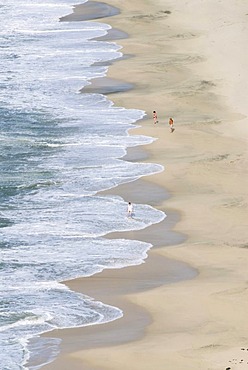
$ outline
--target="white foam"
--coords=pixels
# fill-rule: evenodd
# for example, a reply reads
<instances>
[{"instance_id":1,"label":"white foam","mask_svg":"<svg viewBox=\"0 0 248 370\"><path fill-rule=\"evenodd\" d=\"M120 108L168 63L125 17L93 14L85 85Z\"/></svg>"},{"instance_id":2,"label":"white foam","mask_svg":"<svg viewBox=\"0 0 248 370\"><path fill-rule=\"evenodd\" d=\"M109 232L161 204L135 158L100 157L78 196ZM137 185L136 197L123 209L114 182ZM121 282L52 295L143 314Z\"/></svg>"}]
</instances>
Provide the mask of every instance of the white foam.
<instances>
[{"instance_id":1,"label":"white foam","mask_svg":"<svg viewBox=\"0 0 248 370\"><path fill-rule=\"evenodd\" d=\"M120 46L115 43L93 41L92 38L105 34L110 26L95 22L59 22L59 16L71 13L76 0L18 1L10 0L0 13L1 27L2 56L0 63L2 82L0 93L3 119L1 123L2 155L4 159L0 164L1 175L0 184L4 194L1 200L1 214L4 218L0 244L1 266L0 276L4 288L1 293L3 308L10 316L1 316L4 320L0 340L7 345L4 352L9 358L2 356L2 362L12 370L19 369L21 363L25 363L32 352L27 350L27 340L51 329L99 324L117 319L124 313L118 308L109 306L85 296L72 292L58 281L93 275L107 268L119 268L143 263L151 246L146 242L124 240L107 240L103 236L112 231L138 230L160 221L165 217L164 213L146 205L135 204L135 217L130 221L126 216L126 202L120 197L98 197L96 193L162 170L162 166L156 164L127 162L120 159L125 155L127 147L150 144L153 138L136 135L129 136L128 132L145 114L144 110L119 108L101 94L85 94L78 91L93 78L106 76L108 66L93 64L118 58L122 55Z\"/></svg>"}]
</instances>

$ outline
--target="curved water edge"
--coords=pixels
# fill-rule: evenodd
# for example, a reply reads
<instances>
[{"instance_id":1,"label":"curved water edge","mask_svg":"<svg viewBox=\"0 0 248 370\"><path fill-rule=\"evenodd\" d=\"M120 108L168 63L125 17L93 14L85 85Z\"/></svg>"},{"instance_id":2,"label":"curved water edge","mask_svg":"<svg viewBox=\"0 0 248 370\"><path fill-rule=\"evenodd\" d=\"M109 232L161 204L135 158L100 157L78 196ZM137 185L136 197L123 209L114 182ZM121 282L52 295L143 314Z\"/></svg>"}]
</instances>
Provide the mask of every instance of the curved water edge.
<instances>
[{"instance_id":1,"label":"curved water edge","mask_svg":"<svg viewBox=\"0 0 248 370\"><path fill-rule=\"evenodd\" d=\"M42 4L37 0L27 3L23 1L17 5L12 0L1 8L3 57L0 61L3 79L0 92L1 136L1 155L0 170L3 175L0 181L0 229L1 277L4 284L2 289L0 342L2 349L0 358L4 368L13 370L22 368L39 369L42 363L52 360L58 353L58 341L40 339L29 344L29 339L54 329L85 326L112 321L122 316L121 309L95 301L91 297L73 292L62 283L67 280L95 274L104 270L142 264L152 244L135 240L120 239L110 240L103 237L111 232L145 229L147 226L161 222L167 215L146 204L135 204L135 213L132 221L126 217L126 202L119 196L100 196L98 192L162 171L163 167L157 164L137 163L123 160L128 148L151 143L155 138L127 134L146 113L142 111L117 107L100 93L81 94L80 89L89 85L94 78L105 78L108 68L104 63L121 57L120 46L112 42L93 40L106 34L112 28L106 24L94 22L57 22L75 3L71 0L45 0Z\"/></svg>"},{"instance_id":2,"label":"curved water edge","mask_svg":"<svg viewBox=\"0 0 248 370\"><path fill-rule=\"evenodd\" d=\"M47 353L48 345L42 340L33 347L28 345L30 338L54 329L89 325L112 321L122 316L122 310L95 301L91 298L71 291L61 282L81 276L88 276L109 268L119 268L142 263L151 245L147 243L120 239L111 242L103 238L108 232L141 229L164 218L164 214L146 205L135 205L135 215L131 223L126 217L126 205L121 197L104 197L96 195L98 191L111 188L161 170L161 165L129 163L121 159L126 153L126 148L149 143L153 139L140 136L129 136L128 131L145 113L141 111L116 107L101 94L79 94L80 87L87 85L92 78L106 76L107 66L93 64L116 59L121 56L120 47L115 43L90 41L106 34L111 27L107 25L89 22L80 23L64 22L57 23L59 13L64 13L72 1L47 0L41 4L37 1L17 3L11 0L1 10L1 39L3 46L1 65L3 80L0 91L1 141L0 223L1 237L0 244L2 289L0 341L1 345L1 363L4 368L13 370L23 368L30 359L39 358L34 368L39 368L47 355L51 361L57 353L57 341L48 344L52 352Z\"/></svg>"}]
</instances>

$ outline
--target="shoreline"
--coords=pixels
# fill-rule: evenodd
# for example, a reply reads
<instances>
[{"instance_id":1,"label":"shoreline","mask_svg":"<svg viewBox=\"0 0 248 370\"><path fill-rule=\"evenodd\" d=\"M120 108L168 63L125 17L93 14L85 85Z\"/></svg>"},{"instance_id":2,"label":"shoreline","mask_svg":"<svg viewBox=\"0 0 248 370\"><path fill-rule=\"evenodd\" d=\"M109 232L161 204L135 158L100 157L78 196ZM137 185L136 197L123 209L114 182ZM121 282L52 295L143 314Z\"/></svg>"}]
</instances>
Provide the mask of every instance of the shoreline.
<instances>
[{"instance_id":1,"label":"shoreline","mask_svg":"<svg viewBox=\"0 0 248 370\"><path fill-rule=\"evenodd\" d=\"M136 57L113 62L108 72L108 79L117 78L133 85L133 89L108 97L118 106L141 109L151 113L154 108L159 112L159 124L154 128L151 116L141 122L141 127L135 128L135 133L160 138L144 148L128 151L126 159L166 164L165 171L137 181L109 190L109 194L115 192L126 199L132 198L135 203L140 188L140 200L147 199L151 188L153 197L151 203L166 213L171 221L170 230L164 228L164 223L133 233L125 233L125 237L151 239L155 246L149 251L149 255L144 264L113 271L105 270L100 277L89 278L89 295L99 299L92 294L95 280L95 291L104 303L121 302L128 309L125 318L96 327L59 330L56 334L63 338L62 351L57 360L43 368L50 369L106 369L159 369L169 368L194 370L223 369L230 365L232 369L243 369L242 364L248 362L247 354L242 352L242 348L247 346L245 321L247 309L246 295L247 237L245 218L247 207L245 200L247 193L247 180L244 176L247 160L246 140L243 136L244 128L237 132L245 115L241 112L232 111L232 106L228 108L221 94L227 87L213 78L218 74L216 65L210 70L205 60L202 38L205 23L199 33L194 30L188 30L177 9L170 4L165 9L163 0L154 5L151 1L142 7L142 1L132 2L128 0L123 4L117 0L108 0L109 4L120 7L122 12L105 21L125 32L132 25L130 38L122 40L123 50ZM190 278L167 285L164 280L165 260L170 268L174 263L199 273ZM166 116L176 116L176 132L171 136L164 118L164 101L170 109ZM118 291L122 282L127 289L130 285L129 277L136 281L136 277L143 288L139 291ZM84 278L67 282L70 287L85 293ZM150 290L145 283L144 275L152 276L155 270L162 273L151 283L158 282ZM99 292L97 287L104 274L106 287ZM117 284L111 297L111 284L116 280ZM128 315L133 312L137 329ZM161 36L166 30L171 35L162 40ZM107 237L121 237L119 232ZM86 349L91 332L90 348ZM173 37L173 27L179 28ZM236 130L229 122L236 122ZM53 331L44 336L55 336ZM202 79L201 74L212 79ZM177 48L183 48L177 55ZM195 68L200 77L195 76ZM200 56L194 51L203 52Z\"/></svg>"},{"instance_id":2,"label":"shoreline","mask_svg":"<svg viewBox=\"0 0 248 370\"><path fill-rule=\"evenodd\" d=\"M74 5L73 7L73 11L71 14L61 17L60 20L61 22L68 21L80 21L94 20L101 19L107 17L111 17L120 13L120 10L116 7L110 5L106 3L97 1L90 0L86 2L86 3Z\"/></svg>"},{"instance_id":3,"label":"shoreline","mask_svg":"<svg viewBox=\"0 0 248 370\"><path fill-rule=\"evenodd\" d=\"M145 329L152 321L149 312L128 300L126 296L158 287L165 284L173 284L179 281L191 279L197 275L197 270L182 262L163 256L158 249L168 245L176 245L181 243L185 240L185 236L172 230L179 218L179 214L173 210L166 210L166 218L158 224L154 224L144 229L129 231L108 233L104 238L138 240L150 243L152 247L148 252L148 256L141 265L129 266L119 269L105 269L101 272L92 276L79 278L63 282L67 286L73 291L88 295L95 300L120 308L124 311L123 317L107 323L85 327L58 329L42 334L43 338L62 338L61 353L54 361L43 366L44 369L61 368L71 366L76 370L78 365L81 370L82 364L70 363L65 362L64 356L82 348L87 349L109 345L123 344L140 339L144 336ZM149 175L129 183L122 184L114 188L99 192L98 195L118 195L125 199L127 193L130 200L135 203L147 203L155 207L171 196L165 188L146 181L153 175ZM98 93L106 96L135 90L135 85L107 76L90 80L91 84L81 88L80 93ZM147 145L127 148L127 154L121 159L136 162L150 159L146 149ZM111 28L105 36L95 38L98 40L113 41L128 38L128 34L116 28ZM90 6L86 8L87 19L91 19L96 20L103 17L103 8L94 2L94 12ZM60 20L78 21L86 19L81 13L84 8L79 6L74 8L73 13ZM133 128L129 130L129 134L133 134L137 130L136 125L140 128L147 119L143 118L135 123ZM117 62L129 59L133 55L123 54L122 58L105 62L110 66ZM114 293L112 285L109 293L111 281L116 281ZM134 329L131 333L126 327L131 325ZM130 283L136 283L130 289ZM107 10L112 8L107 5ZM142 186L142 192L139 191Z\"/></svg>"}]
</instances>

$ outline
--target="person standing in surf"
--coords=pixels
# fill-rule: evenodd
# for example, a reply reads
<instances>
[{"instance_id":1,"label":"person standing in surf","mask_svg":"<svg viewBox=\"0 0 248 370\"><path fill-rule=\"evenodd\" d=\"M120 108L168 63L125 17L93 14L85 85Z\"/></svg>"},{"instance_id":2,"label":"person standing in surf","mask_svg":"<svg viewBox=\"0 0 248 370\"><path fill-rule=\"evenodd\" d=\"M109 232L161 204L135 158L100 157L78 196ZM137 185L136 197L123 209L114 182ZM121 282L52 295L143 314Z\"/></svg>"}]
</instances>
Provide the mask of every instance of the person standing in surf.
<instances>
[{"instance_id":1,"label":"person standing in surf","mask_svg":"<svg viewBox=\"0 0 248 370\"><path fill-rule=\"evenodd\" d=\"M128 211L128 217L132 218L133 212L133 206L131 202L128 203L128 208L127 213Z\"/></svg>"}]
</instances>

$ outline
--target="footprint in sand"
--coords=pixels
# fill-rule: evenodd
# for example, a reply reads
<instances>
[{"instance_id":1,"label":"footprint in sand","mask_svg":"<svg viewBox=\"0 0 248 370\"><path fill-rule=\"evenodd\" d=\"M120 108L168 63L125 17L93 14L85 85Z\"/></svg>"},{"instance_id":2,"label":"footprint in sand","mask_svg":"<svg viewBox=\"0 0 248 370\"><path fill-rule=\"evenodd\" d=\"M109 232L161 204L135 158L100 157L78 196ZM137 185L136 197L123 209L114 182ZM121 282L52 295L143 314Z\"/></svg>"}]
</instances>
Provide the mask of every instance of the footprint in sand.
<instances>
[{"instance_id":1,"label":"footprint in sand","mask_svg":"<svg viewBox=\"0 0 248 370\"><path fill-rule=\"evenodd\" d=\"M246 370L248 368L245 366L243 366L248 364L248 348L244 348L244 347L240 349L243 352L242 356L237 356L237 358L233 358L232 360L229 360L229 363L233 365L231 367L229 366L224 369L227 370L237 370L242 369Z\"/></svg>"}]
</instances>

